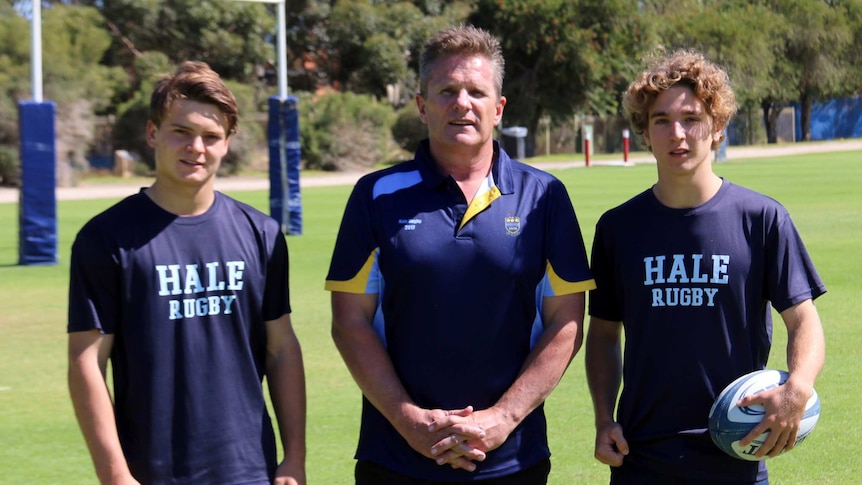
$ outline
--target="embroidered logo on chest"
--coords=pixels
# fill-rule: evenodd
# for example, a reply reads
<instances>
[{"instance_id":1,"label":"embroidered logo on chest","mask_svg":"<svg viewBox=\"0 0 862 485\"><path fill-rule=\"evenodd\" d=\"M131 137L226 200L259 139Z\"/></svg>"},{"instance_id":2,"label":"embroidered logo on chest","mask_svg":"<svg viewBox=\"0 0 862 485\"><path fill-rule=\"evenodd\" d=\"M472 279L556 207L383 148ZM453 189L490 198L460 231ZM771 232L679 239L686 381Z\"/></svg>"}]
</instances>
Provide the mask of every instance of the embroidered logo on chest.
<instances>
[{"instance_id":1,"label":"embroidered logo on chest","mask_svg":"<svg viewBox=\"0 0 862 485\"><path fill-rule=\"evenodd\" d=\"M504 223L507 234L511 236L516 236L520 234L521 228L521 222L520 217L512 214L510 214L505 217Z\"/></svg>"}]
</instances>

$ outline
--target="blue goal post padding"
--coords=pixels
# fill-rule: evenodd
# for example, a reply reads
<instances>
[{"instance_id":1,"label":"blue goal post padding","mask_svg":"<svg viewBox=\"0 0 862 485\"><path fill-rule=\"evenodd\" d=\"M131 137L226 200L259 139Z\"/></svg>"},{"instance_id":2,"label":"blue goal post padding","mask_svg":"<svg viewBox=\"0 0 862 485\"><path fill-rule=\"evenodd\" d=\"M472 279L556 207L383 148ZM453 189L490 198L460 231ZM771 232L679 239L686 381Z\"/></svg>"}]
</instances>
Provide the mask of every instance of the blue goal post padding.
<instances>
[{"instance_id":1,"label":"blue goal post padding","mask_svg":"<svg viewBox=\"0 0 862 485\"><path fill-rule=\"evenodd\" d=\"M273 95L268 101L268 113L267 136L269 149L270 215L281 224L282 232L288 235L302 235L302 204L299 181L301 156L298 101L294 95L283 99Z\"/></svg>"},{"instance_id":2,"label":"blue goal post padding","mask_svg":"<svg viewBox=\"0 0 862 485\"><path fill-rule=\"evenodd\" d=\"M58 254L56 183L56 161L55 104L51 102L19 102L20 157L21 163L21 184L19 210L19 265L34 265L57 264Z\"/></svg>"}]
</instances>

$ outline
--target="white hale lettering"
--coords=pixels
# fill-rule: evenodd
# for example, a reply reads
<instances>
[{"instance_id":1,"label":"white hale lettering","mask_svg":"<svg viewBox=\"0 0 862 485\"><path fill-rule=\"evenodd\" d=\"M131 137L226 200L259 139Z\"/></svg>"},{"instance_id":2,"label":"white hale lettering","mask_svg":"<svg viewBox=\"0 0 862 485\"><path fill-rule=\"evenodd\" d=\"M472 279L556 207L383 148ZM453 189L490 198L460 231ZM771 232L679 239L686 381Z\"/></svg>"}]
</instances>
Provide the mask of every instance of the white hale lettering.
<instances>
[{"instance_id":1,"label":"white hale lettering","mask_svg":"<svg viewBox=\"0 0 862 485\"><path fill-rule=\"evenodd\" d=\"M225 263L228 268L228 290L241 290L243 286L242 278L245 265L245 261L229 261Z\"/></svg>"},{"instance_id":2,"label":"white hale lettering","mask_svg":"<svg viewBox=\"0 0 862 485\"><path fill-rule=\"evenodd\" d=\"M183 266L176 264L155 266L159 282L159 296L184 294L189 295L202 293L206 291L220 291L226 289L234 291L243 290L243 276L245 265L245 261L229 261L224 264L227 269L221 270L220 262L210 262L205 264L206 271L202 274L199 270L199 264L188 264Z\"/></svg>"},{"instance_id":3,"label":"white hale lettering","mask_svg":"<svg viewBox=\"0 0 862 485\"><path fill-rule=\"evenodd\" d=\"M649 286L668 283L697 283L728 284L728 275L729 255L712 255L712 269L711 274L701 269L701 263L704 256L700 254L685 255L681 254L673 254L670 266L666 272L665 263L667 257L663 255L644 258L644 285Z\"/></svg>"},{"instance_id":4,"label":"white hale lettering","mask_svg":"<svg viewBox=\"0 0 862 485\"><path fill-rule=\"evenodd\" d=\"M155 265L159 285L158 294L162 296L191 295L228 290L234 292L242 290L244 286L243 277L245 266L245 261L226 261L223 266L220 262L205 262L203 273L199 264L185 264ZM237 297L234 293L226 295L202 295L196 298L173 299L168 301L168 316L170 320L232 313Z\"/></svg>"}]
</instances>

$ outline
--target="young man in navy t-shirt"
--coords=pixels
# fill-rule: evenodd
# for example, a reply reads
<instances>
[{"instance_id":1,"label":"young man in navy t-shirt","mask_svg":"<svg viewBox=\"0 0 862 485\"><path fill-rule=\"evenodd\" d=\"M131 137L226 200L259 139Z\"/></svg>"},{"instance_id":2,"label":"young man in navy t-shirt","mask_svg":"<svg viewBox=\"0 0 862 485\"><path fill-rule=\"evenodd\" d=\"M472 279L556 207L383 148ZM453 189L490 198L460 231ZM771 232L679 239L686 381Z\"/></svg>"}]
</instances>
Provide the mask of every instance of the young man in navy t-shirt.
<instances>
[{"instance_id":1,"label":"young man in navy t-shirt","mask_svg":"<svg viewBox=\"0 0 862 485\"><path fill-rule=\"evenodd\" d=\"M162 78L153 91L145 138L156 154L155 183L94 217L80 230L72 249L69 306L69 385L76 415L101 483L188 484L305 484L305 386L301 350L290 320L287 247L277 221L214 190L215 175L238 123L235 98L216 73L204 63L185 62L174 75ZM278 464L275 437L261 385L266 375L285 455ZM109 359L113 377L113 401L104 380Z\"/></svg>"},{"instance_id":2,"label":"young man in navy t-shirt","mask_svg":"<svg viewBox=\"0 0 862 485\"><path fill-rule=\"evenodd\" d=\"M788 332L787 366L791 376L784 385L743 399L740 405L763 404L767 412L762 422L740 442L743 446L768 429L772 432L757 456L776 455L792 447L805 406L824 361L824 336L813 300L826 291L786 210L776 201L718 177L712 170L712 154L737 106L726 73L695 51L678 51L658 61L631 84L624 98L624 107L635 132L642 133L656 159L658 174L656 185L604 214L597 224L591 263L597 287L590 295L590 322L586 346L587 375L595 409L596 459L611 466L611 484L767 484L765 463L739 460L725 454L711 442L707 429L708 412L716 396L735 378L766 366L772 339L771 305L780 313ZM621 354L621 330L625 330L625 347ZM625 383L617 403L621 378Z\"/></svg>"}]
</instances>

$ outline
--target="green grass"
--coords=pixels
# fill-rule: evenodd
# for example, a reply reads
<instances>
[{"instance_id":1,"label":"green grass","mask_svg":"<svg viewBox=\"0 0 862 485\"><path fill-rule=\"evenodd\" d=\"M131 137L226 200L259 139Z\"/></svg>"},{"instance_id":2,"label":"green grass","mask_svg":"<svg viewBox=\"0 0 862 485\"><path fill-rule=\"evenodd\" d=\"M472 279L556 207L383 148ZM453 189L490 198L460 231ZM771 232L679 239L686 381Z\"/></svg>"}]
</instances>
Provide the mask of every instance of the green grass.
<instances>
[{"instance_id":1,"label":"green grass","mask_svg":"<svg viewBox=\"0 0 862 485\"><path fill-rule=\"evenodd\" d=\"M854 320L862 311L862 265L858 256L862 234L862 204L859 193L862 170L858 153L835 153L718 163L715 170L732 181L771 195L788 207L830 291L817 302L827 335L827 363L816 385L822 401L823 414L816 430L799 448L770 462L773 484L854 484L862 470L858 456L847 448L850 438L860 433L857 404L861 395L858 357L862 336ZM81 484L96 483L92 466L72 412L65 381L66 364L65 331L69 249L77 231L85 221L117 200L65 201L58 202L60 262L57 266L17 267L17 204L0 204L0 294L2 298L0 328L0 484L46 483ZM304 189L304 235L289 237L293 318L304 350L308 387L308 475L311 484L334 485L352 483L353 453L357 437L360 395L329 338L329 295L322 287L349 187L321 187ZM607 483L608 469L593 459L593 417L580 353L547 404L553 465L550 483L555 485ZM592 239L595 222L601 213L655 183L655 167L648 164L631 167L592 167L554 171L567 184L588 245ZM770 366L784 369L785 332L778 318ZM261 191L230 194L267 211L267 193Z\"/></svg>"}]
</instances>

